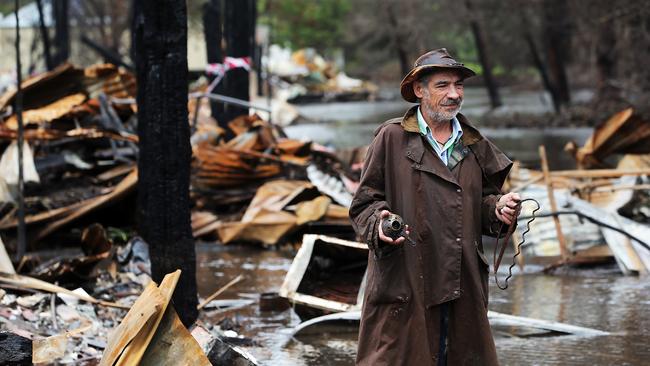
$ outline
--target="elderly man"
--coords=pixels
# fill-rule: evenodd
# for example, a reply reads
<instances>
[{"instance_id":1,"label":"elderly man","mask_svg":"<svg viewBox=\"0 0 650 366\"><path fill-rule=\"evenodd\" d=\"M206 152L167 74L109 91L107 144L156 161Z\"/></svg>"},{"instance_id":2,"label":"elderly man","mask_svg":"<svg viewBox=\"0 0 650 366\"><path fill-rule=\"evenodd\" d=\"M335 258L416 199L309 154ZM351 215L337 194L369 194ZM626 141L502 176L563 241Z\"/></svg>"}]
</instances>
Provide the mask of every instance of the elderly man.
<instances>
[{"instance_id":1,"label":"elderly man","mask_svg":"<svg viewBox=\"0 0 650 366\"><path fill-rule=\"evenodd\" d=\"M463 80L476 74L453 59L444 48L427 52L417 59L414 67L401 82L401 94L406 101L420 104L411 108L403 117L387 121L378 128L367 155L360 184L350 208L350 215L358 235L369 245L370 251L366 290L360 330L357 365L498 365L495 347L487 317L489 265L483 251L482 234L497 235L502 223L511 224L520 197L515 193L501 194L501 187L511 167L511 161L459 113L463 100ZM381 223L391 213L399 214L409 226L410 241L400 238L393 240L382 232Z\"/></svg>"}]
</instances>

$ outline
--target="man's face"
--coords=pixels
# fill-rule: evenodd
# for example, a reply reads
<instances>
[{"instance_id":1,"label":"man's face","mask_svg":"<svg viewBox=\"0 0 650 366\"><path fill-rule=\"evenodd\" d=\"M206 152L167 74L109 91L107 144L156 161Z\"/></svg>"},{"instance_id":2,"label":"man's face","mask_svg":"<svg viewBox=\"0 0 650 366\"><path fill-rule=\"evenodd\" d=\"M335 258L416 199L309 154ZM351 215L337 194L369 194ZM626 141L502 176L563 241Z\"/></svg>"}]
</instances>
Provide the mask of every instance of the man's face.
<instances>
[{"instance_id":1,"label":"man's face","mask_svg":"<svg viewBox=\"0 0 650 366\"><path fill-rule=\"evenodd\" d=\"M421 101L421 109L423 114L429 122L440 123L451 120L457 115L461 108L463 100L463 80L459 73L452 71L437 71L421 81L418 81L413 84L415 94Z\"/></svg>"}]
</instances>

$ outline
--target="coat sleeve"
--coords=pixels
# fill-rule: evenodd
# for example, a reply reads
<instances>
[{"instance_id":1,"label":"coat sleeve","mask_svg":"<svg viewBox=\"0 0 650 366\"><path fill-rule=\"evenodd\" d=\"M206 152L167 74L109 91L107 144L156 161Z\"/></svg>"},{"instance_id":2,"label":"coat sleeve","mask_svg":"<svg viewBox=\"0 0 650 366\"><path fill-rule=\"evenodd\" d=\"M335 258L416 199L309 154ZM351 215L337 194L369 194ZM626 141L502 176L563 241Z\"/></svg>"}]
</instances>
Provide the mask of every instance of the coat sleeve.
<instances>
[{"instance_id":1,"label":"coat sleeve","mask_svg":"<svg viewBox=\"0 0 650 366\"><path fill-rule=\"evenodd\" d=\"M483 189L482 208L482 230L484 235L496 237L505 235L508 229L507 225L501 225L502 223L497 217L495 212L496 204L502 195L502 194L493 187L484 187Z\"/></svg>"},{"instance_id":2,"label":"coat sleeve","mask_svg":"<svg viewBox=\"0 0 650 366\"><path fill-rule=\"evenodd\" d=\"M482 170L482 203L481 207L482 225L482 231L484 235L499 237L505 235L509 227L502 223L497 217L495 212L496 204L503 193L501 189L512 166L512 162L494 145L488 139L484 139L471 148L474 153Z\"/></svg>"},{"instance_id":3,"label":"coat sleeve","mask_svg":"<svg viewBox=\"0 0 650 366\"><path fill-rule=\"evenodd\" d=\"M373 250L376 256L381 256L380 251L383 246L378 237L378 226L381 221L379 217L382 210L390 210L389 206L386 201L384 173L385 175L385 158L384 131L382 130L375 138L368 150L361 176L360 184L355 194L349 210L349 214L354 228L359 238L368 245L369 249Z\"/></svg>"}]
</instances>

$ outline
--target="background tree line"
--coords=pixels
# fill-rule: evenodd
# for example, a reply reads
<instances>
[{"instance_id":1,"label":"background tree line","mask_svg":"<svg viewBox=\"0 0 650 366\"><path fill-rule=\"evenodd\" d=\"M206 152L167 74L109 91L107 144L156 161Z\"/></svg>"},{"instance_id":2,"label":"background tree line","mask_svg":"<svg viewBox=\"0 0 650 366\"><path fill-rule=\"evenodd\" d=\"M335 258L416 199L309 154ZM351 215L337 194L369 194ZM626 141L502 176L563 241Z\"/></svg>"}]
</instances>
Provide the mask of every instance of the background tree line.
<instances>
[{"instance_id":1,"label":"background tree line","mask_svg":"<svg viewBox=\"0 0 650 366\"><path fill-rule=\"evenodd\" d=\"M346 59L346 71L355 76L391 81L399 79L410 67L416 56L429 49L444 46L479 73L485 73L476 40L481 37L491 71L501 83L524 81L546 87L559 107L571 102L570 89L580 87L596 88L600 98L623 98L633 102L645 104L650 90L650 69L644 66L650 58L650 2L639 0L480 0L328 0L312 1L290 0L259 0L260 22L271 25L272 42L295 47L314 47L326 55L334 48L343 48Z\"/></svg>"}]
</instances>

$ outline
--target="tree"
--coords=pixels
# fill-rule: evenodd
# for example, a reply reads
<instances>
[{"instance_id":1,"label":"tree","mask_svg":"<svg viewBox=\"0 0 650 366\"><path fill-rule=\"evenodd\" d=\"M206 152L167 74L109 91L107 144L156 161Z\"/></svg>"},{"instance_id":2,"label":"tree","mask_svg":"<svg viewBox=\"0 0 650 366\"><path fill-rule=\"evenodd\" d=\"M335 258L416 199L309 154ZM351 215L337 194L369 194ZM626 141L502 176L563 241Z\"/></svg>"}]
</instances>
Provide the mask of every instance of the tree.
<instances>
[{"instance_id":1,"label":"tree","mask_svg":"<svg viewBox=\"0 0 650 366\"><path fill-rule=\"evenodd\" d=\"M470 26L475 42L480 61L482 66L483 76L489 96L492 108L496 108L502 105L501 99L499 93L498 88L492 74L492 64L490 54L486 46L486 38L483 29L479 23L477 14L474 12L473 3L469 0L465 0L466 7L469 13L470 21Z\"/></svg>"},{"instance_id":2,"label":"tree","mask_svg":"<svg viewBox=\"0 0 650 366\"><path fill-rule=\"evenodd\" d=\"M189 187L191 151L187 104L188 98L187 32L187 16L185 0L136 0L133 21L133 30L138 88L137 94L138 114L138 129L140 153L138 162L139 176L138 184L139 232L149 244L153 280L159 282L168 273L180 268L182 274L173 296L174 305L183 323L188 326L197 319L196 257L190 222L190 210Z\"/></svg>"}]
</instances>

